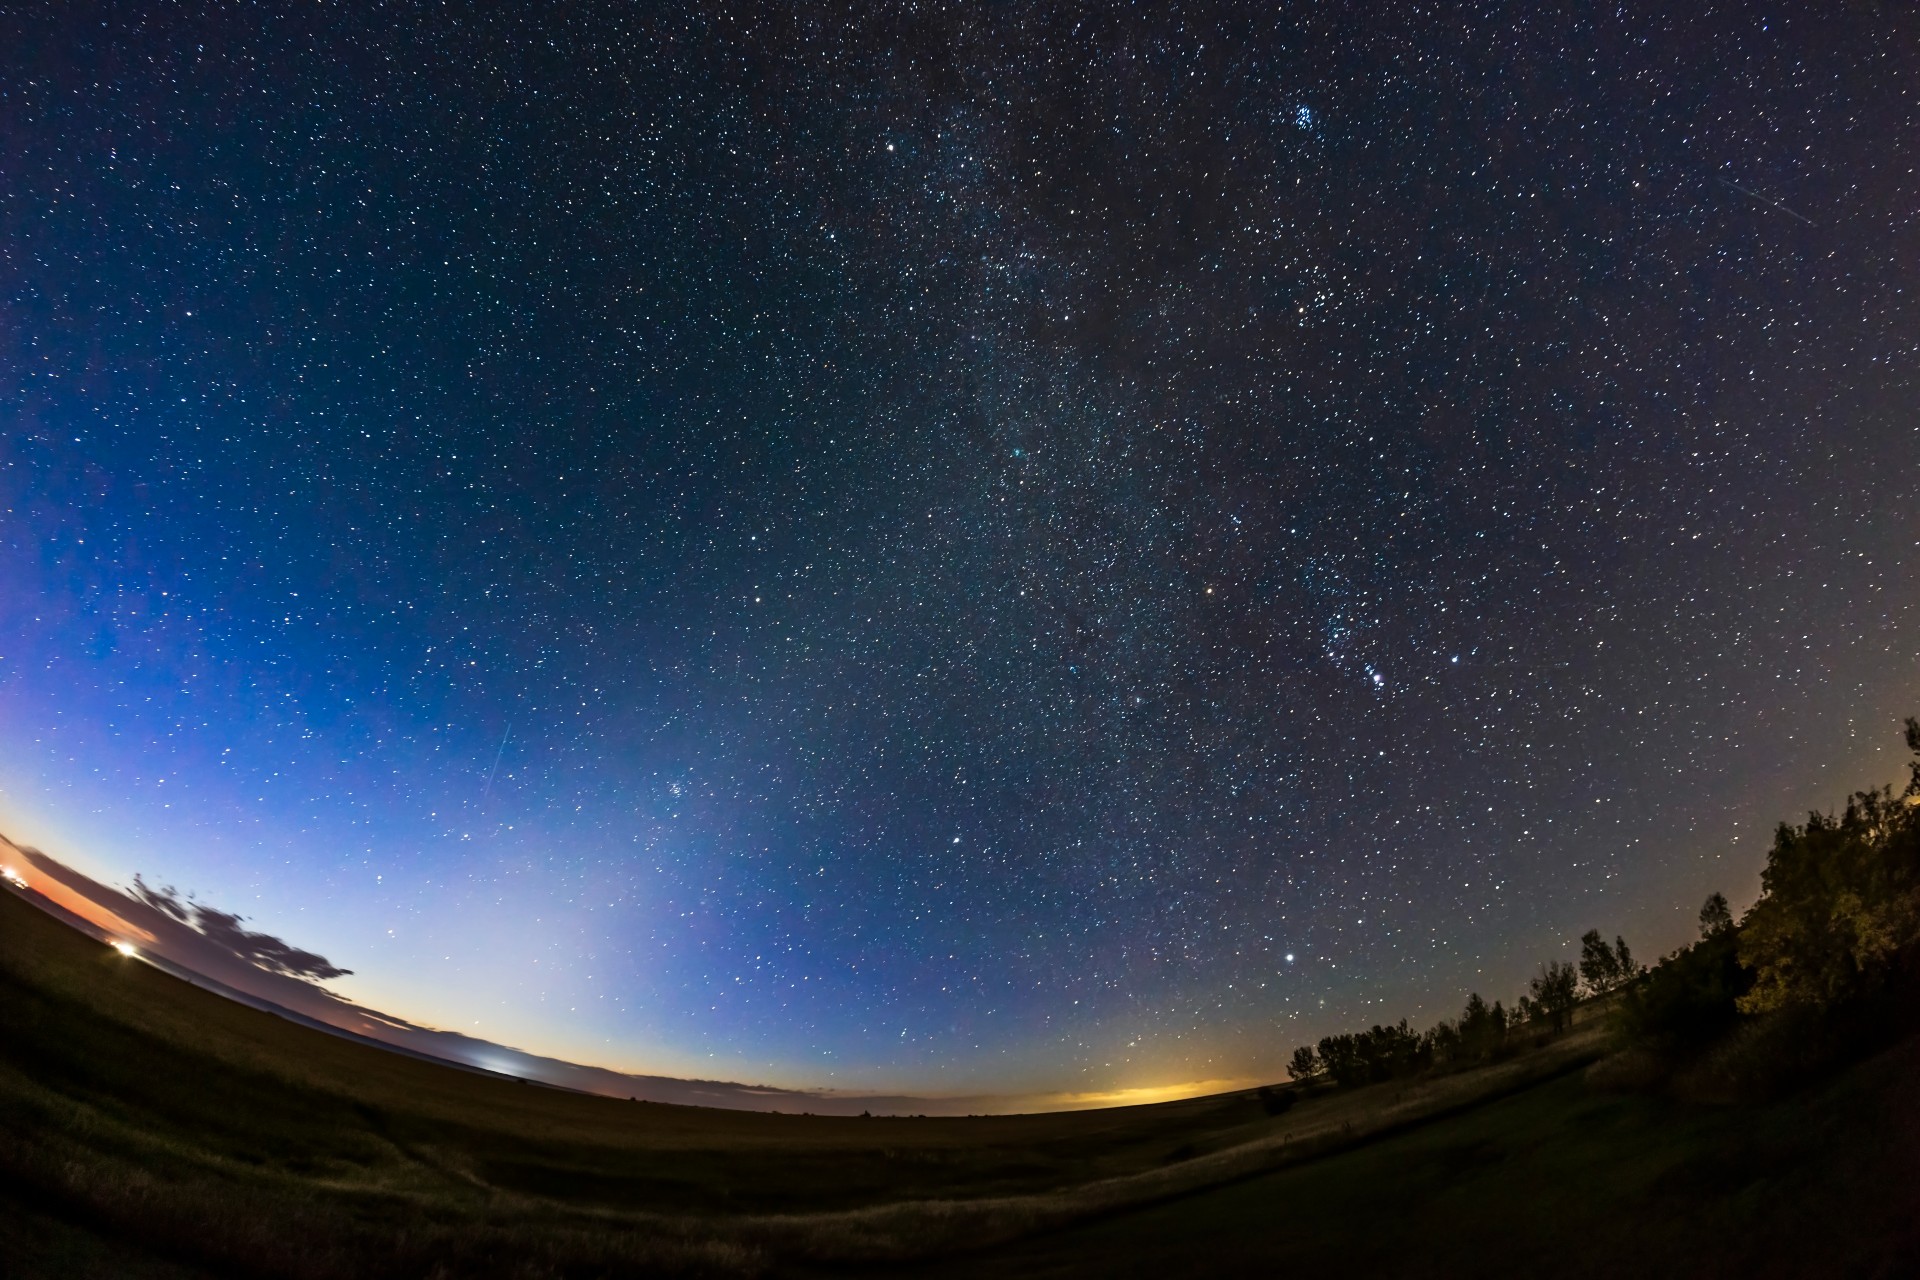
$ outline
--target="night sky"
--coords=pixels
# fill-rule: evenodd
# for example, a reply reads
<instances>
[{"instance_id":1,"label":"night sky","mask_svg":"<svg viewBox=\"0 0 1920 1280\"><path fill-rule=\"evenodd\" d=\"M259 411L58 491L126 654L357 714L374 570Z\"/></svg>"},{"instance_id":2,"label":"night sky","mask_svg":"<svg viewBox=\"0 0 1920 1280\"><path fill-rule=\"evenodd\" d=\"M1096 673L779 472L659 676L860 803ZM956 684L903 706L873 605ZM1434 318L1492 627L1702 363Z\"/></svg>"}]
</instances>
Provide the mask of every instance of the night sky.
<instances>
[{"instance_id":1,"label":"night sky","mask_svg":"<svg viewBox=\"0 0 1920 1280\"><path fill-rule=\"evenodd\" d=\"M1624 933L1643 957L1683 941L1706 892L1751 901L1772 823L1897 773L1900 717L1920 711L1920 22L1909 5L1392 8L963 5L874 8L364 4L0 5L0 830L121 883L140 871L355 971L333 988L409 1018L604 1065L802 1086L1084 1091L1278 1076L1292 1045L1384 1019L1452 1014L1470 988L1508 998L1589 926Z\"/></svg>"}]
</instances>

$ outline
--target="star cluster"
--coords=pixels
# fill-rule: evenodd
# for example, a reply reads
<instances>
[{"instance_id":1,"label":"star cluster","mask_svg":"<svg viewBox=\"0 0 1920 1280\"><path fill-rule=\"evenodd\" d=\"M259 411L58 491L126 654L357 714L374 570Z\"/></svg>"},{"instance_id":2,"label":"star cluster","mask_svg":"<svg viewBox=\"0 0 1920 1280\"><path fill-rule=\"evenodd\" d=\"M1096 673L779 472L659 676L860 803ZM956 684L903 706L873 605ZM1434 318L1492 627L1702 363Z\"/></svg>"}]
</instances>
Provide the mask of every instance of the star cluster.
<instances>
[{"instance_id":1,"label":"star cluster","mask_svg":"<svg viewBox=\"0 0 1920 1280\"><path fill-rule=\"evenodd\" d=\"M1706 891L1752 892L1767 825L1890 763L1897 717L1916 710L1919 30L1906 10L1591 8L1311 6L1224 18L1210 8L1089 6L468 7L420 4L133 8L5 5L0 144L4 546L0 546L0 817L111 872L179 882L353 968L356 996L521 1044L647 1069L923 1089L1145 1084L1275 1073L1290 1044L1357 1022L1447 1012L1472 985L1497 995L1591 924L1671 946Z\"/></svg>"}]
</instances>

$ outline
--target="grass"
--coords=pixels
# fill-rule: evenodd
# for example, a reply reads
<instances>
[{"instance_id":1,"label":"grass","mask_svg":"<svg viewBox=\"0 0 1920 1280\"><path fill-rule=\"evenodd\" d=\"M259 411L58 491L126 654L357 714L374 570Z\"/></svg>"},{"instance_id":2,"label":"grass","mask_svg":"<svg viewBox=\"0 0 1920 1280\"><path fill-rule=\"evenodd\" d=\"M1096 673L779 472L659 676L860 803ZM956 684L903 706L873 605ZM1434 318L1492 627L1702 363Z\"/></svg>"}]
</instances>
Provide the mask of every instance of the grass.
<instances>
[{"instance_id":1,"label":"grass","mask_svg":"<svg viewBox=\"0 0 1920 1280\"><path fill-rule=\"evenodd\" d=\"M1076 1275L1095 1257L1102 1276L1189 1274L1201 1258L1207 1275L1349 1274L1367 1276L1906 1276L1920 1272L1920 1047L1909 1042L1803 1094L1764 1106L1702 1107L1650 1096L1600 1094L1575 1073L1468 1113L1309 1164L1069 1229L924 1273L1037 1277Z\"/></svg>"},{"instance_id":2,"label":"grass","mask_svg":"<svg viewBox=\"0 0 1920 1280\"><path fill-rule=\"evenodd\" d=\"M1869 1113L1901 1091L1882 1060L1813 1097L1758 1111L1692 1109L1587 1090L1576 1070L1602 1050L1592 1027L1487 1070L1309 1099L1272 1118L1249 1093L1106 1111L1018 1117L910 1119L781 1116L615 1101L461 1072L325 1035L230 1002L116 955L10 895L0 894L0 1251L11 1275L379 1277L815 1273L930 1267L1012 1274L1195 1274L1361 1259L1364 1273L1461 1274L1479 1257L1509 1273L1551 1255L1564 1229L1630 1241L1670 1240L1683 1257L1708 1238L1668 1222L1715 1225L1756 1240L1792 1217L1767 1197L1846 1154L1863 1171L1858 1188L1837 1173L1811 1179L1815 1216L1865 1227L1841 1274L1872 1274L1876 1258L1903 1247L1889 1207L1920 1182L1911 1103L1897 1127Z\"/></svg>"}]
</instances>

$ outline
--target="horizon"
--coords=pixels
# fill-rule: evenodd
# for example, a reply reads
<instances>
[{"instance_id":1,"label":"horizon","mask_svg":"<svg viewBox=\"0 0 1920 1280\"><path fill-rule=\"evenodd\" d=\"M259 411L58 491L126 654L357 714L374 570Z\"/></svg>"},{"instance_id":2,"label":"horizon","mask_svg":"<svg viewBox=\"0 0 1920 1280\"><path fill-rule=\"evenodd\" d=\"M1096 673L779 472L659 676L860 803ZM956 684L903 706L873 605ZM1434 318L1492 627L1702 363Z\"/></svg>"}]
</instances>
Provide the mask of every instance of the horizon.
<instances>
[{"instance_id":1,"label":"horizon","mask_svg":"<svg viewBox=\"0 0 1920 1280\"><path fill-rule=\"evenodd\" d=\"M208 904L145 884L137 872L132 890L104 884L32 845L17 843L0 831L0 881L50 915L135 959L220 995L311 1028L445 1065L610 1098L788 1114L855 1115L875 1114L897 1116L1013 1115L1150 1105L1285 1086L1276 1054L1272 1070L1247 1076L1074 1092L917 1094L839 1090L654 1074L625 1063L564 1060L355 1004L320 982L353 976L349 969L316 976L285 973L211 935L188 914ZM239 936L326 966L326 958L299 951L278 937L248 931ZM1337 1015L1326 1023L1338 1033L1366 1026ZM211 915L231 928L245 921L213 907ZM1694 941L1692 933L1678 948L1653 952L1655 963ZM1730 903L1736 920L1746 912L1737 898ZM1460 996L1455 1005L1484 994L1477 989ZM1811 810L1839 812L1838 800ZM158 932L132 922L128 917L145 918ZM1404 1017L1384 1019L1385 1025L1407 1025ZM1892 791L1896 783L1868 784Z\"/></svg>"},{"instance_id":2,"label":"horizon","mask_svg":"<svg viewBox=\"0 0 1920 1280\"><path fill-rule=\"evenodd\" d=\"M0 881L44 913L116 949L130 961L148 964L217 995L310 1028L444 1065L608 1098L786 1114L932 1116L1012 1115L1146 1105L1240 1091L1270 1082L1262 1080L1210 1080L1091 1093L917 1095L793 1089L751 1082L660 1077L604 1062L568 1062L353 1004L311 978L287 976L227 950L188 924L168 918L128 892L100 884L34 846L18 844L0 833Z\"/></svg>"}]
</instances>

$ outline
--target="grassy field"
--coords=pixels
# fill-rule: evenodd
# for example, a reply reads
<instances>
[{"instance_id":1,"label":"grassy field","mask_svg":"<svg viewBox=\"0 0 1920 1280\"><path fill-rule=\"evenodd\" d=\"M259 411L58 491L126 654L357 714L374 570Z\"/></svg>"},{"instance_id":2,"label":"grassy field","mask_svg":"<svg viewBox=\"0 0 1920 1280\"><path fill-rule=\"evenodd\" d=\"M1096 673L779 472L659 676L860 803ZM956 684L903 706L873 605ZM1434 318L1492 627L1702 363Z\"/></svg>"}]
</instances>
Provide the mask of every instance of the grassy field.
<instances>
[{"instance_id":1,"label":"grassy field","mask_svg":"<svg viewBox=\"0 0 1920 1280\"><path fill-rule=\"evenodd\" d=\"M1801 1096L1763 1107L1694 1107L1645 1096L1597 1094L1576 1074L1405 1134L1304 1165L1061 1231L919 1273L931 1276L1062 1277L1083 1274L1093 1258L1100 1276L1264 1275L1636 1277L1909 1277L1920 1273L1920 1053L1911 1042Z\"/></svg>"},{"instance_id":2,"label":"grassy field","mask_svg":"<svg viewBox=\"0 0 1920 1280\"><path fill-rule=\"evenodd\" d=\"M1899 1255L1920 1177L1910 1057L1884 1059L1808 1098L1760 1112L1685 1110L1587 1091L1577 1069L1601 1050L1594 1028L1484 1071L1308 1099L1274 1118L1249 1094L1096 1112L970 1119L800 1118L593 1098L445 1068L324 1035L227 1001L115 954L9 895L0 894L0 1256L7 1275L512 1276L815 1273L949 1267L953 1274L1208 1274L1342 1259L1365 1261L1360 1274L1498 1273L1552 1254L1565 1229L1700 1260L1722 1230L1753 1240L1791 1220L1768 1197L1791 1185L1812 1186L1820 1219L1854 1226L1848 1274Z\"/></svg>"}]
</instances>

